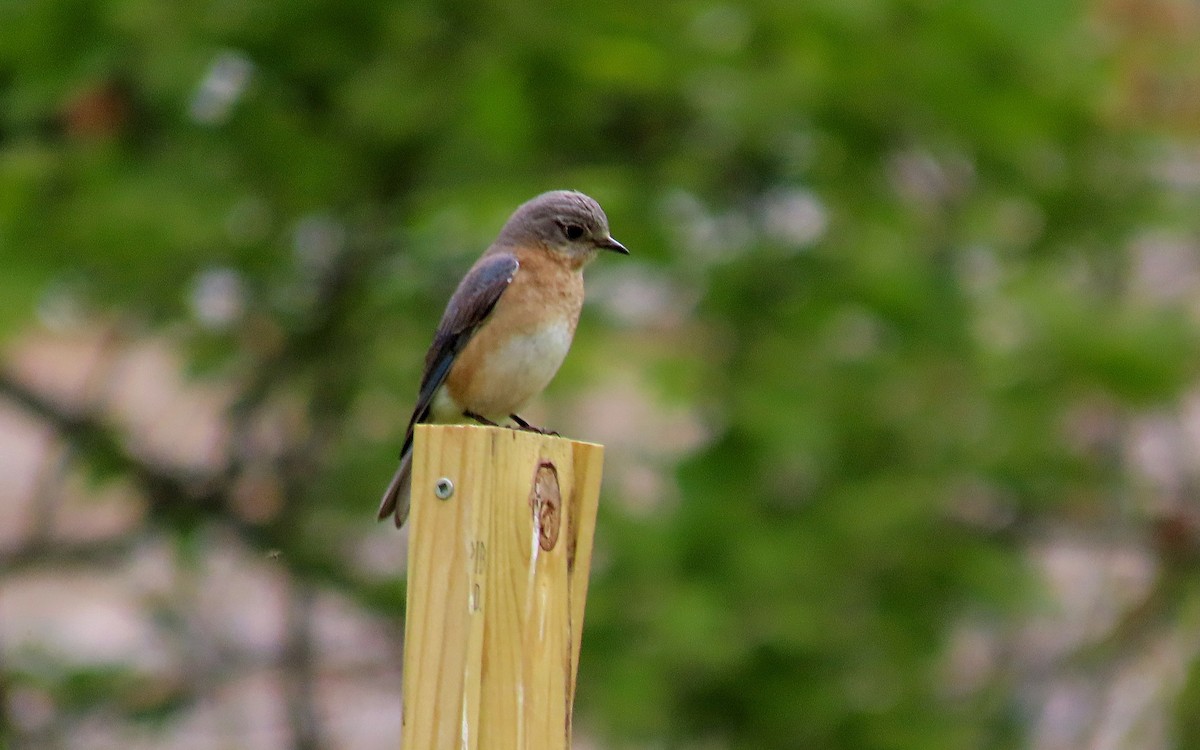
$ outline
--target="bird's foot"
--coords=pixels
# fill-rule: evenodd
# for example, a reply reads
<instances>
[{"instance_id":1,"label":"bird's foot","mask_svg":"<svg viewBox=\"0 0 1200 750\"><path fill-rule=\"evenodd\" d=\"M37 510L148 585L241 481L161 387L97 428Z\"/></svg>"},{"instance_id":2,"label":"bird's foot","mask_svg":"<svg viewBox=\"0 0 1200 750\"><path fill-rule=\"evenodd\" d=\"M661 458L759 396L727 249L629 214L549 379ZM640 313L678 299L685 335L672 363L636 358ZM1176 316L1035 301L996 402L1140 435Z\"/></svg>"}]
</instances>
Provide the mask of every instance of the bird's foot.
<instances>
[{"instance_id":1,"label":"bird's foot","mask_svg":"<svg viewBox=\"0 0 1200 750\"><path fill-rule=\"evenodd\" d=\"M516 414L510 414L510 419L516 423L518 429L542 435L557 437L561 436L558 432L537 427L530 424Z\"/></svg>"},{"instance_id":2,"label":"bird's foot","mask_svg":"<svg viewBox=\"0 0 1200 750\"><path fill-rule=\"evenodd\" d=\"M502 426L501 425L474 412L468 411L464 411L463 416L475 421L482 425L496 427Z\"/></svg>"}]
</instances>

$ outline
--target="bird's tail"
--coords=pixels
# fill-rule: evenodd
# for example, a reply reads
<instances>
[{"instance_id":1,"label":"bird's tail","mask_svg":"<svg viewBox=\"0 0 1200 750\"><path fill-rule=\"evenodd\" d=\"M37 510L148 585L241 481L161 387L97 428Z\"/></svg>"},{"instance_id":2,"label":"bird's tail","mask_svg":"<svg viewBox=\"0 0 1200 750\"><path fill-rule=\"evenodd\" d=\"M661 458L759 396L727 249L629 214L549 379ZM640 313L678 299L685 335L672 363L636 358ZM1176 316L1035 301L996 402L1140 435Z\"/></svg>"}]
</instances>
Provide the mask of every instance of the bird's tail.
<instances>
[{"instance_id":1,"label":"bird's tail","mask_svg":"<svg viewBox=\"0 0 1200 750\"><path fill-rule=\"evenodd\" d=\"M396 528L402 527L406 520L410 509L411 473L411 463L412 455L411 450L404 453L399 466L382 498L377 518L383 520L393 514Z\"/></svg>"}]
</instances>

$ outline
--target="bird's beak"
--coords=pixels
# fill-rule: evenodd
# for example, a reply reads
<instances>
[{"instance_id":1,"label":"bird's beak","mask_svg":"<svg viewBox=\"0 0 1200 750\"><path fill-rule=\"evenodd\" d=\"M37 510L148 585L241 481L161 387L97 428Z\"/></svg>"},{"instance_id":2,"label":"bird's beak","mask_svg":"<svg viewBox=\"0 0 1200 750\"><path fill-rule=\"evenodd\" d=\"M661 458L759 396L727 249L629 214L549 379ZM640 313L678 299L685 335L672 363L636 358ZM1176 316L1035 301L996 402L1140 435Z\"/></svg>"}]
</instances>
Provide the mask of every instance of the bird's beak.
<instances>
[{"instance_id":1,"label":"bird's beak","mask_svg":"<svg viewBox=\"0 0 1200 750\"><path fill-rule=\"evenodd\" d=\"M619 253L625 255L630 255L629 250L619 242L610 236L600 241L596 244L599 248Z\"/></svg>"}]
</instances>

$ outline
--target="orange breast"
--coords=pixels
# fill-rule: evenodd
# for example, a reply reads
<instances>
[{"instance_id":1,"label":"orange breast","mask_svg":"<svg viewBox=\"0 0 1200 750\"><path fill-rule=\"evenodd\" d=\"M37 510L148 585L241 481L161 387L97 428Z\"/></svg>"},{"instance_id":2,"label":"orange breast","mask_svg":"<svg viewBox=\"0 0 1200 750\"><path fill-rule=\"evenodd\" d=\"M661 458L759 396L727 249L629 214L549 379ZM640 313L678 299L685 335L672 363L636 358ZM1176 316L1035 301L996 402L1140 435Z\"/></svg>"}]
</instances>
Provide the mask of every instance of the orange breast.
<instances>
[{"instance_id":1,"label":"orange breast","mask_svg":"<svg viewBox=\"0 0 1200 750\"><path fill-rule=\"evenodd\" d=\"M542 391L554 376L566 355L575 331L583 300L582 273L558 262L544 251L517 251L520 268L488 319L459 355L447 378L446 387L448 394L461 408L498 421L519 410Z\"/></svg>"}]
</instances>

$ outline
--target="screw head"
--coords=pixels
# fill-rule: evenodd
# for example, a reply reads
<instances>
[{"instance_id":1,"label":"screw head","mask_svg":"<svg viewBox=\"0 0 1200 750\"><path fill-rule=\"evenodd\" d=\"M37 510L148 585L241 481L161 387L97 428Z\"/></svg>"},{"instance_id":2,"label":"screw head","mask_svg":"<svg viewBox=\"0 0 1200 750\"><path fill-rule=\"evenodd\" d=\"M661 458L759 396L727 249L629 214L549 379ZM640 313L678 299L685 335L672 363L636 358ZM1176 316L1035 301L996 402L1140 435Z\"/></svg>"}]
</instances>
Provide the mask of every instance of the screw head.
<instances>
[{"instance_id":1,"label":"screw head","mask_svg":"<svg viewBox=\"0 0 1200 750\"><path fill-rule=\"evenodd\" d=\"M437 498L444 500L448 499L454 494L454 484L448 477L443 477L438 479L435 484L434 491Z\"/></svg>"}]
</instances>

